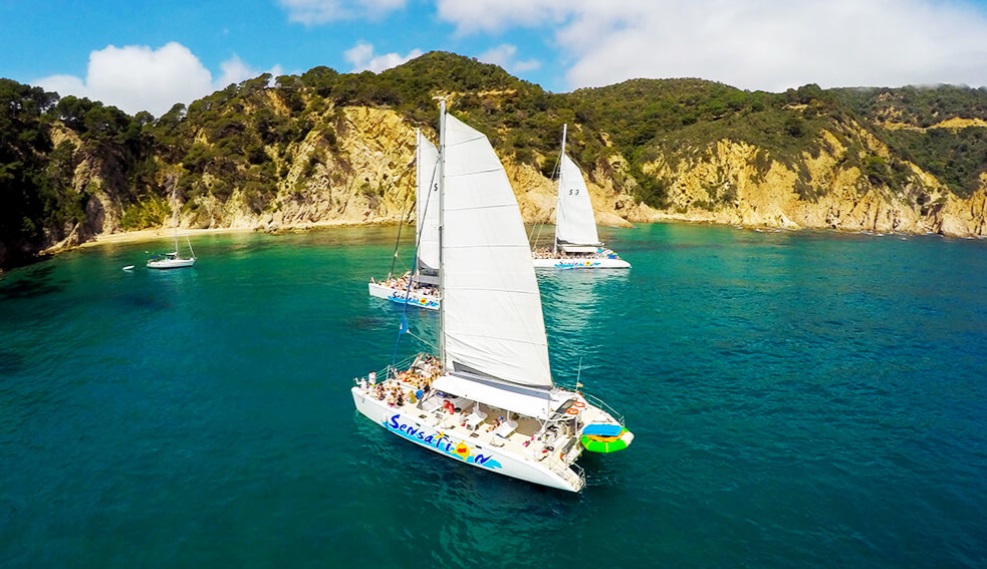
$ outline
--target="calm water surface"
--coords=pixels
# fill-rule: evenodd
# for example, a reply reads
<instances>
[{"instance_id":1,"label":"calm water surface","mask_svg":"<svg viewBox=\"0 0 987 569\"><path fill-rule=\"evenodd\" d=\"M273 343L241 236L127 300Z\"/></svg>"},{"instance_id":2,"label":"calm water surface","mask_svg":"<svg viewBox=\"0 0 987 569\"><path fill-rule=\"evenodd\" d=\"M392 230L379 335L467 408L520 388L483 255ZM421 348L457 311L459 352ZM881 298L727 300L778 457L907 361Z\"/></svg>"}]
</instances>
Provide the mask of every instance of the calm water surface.
<instances>
[{"instance_id":1,"label":"calm water surface","mask_svg":"<svg viewBox=\"0 0 987 569\"><path fill-rule=\"evenodd\" d=\"M200 260L192 270L152 272L142 268L148 250L167 248L167 242L100 246L14 271L0 282L0 567L472 567L985 567L987 557L987 243L926 237L754 232L682 224L604 231L604 239L634 265L630 271L540 274L554 372L560 384L580 380L623 414L638 438L624 454L584 457L589 486L579 495L557 492L466 467L394 437L356 413L348 391L352 378L413 352L435 338L437 314L410 313L411 335L396 341L401 309L368 297L365 282L388 271L396 229L342 229L294 235L213 235L193 240Z\"/></svg>"}]
</instances>

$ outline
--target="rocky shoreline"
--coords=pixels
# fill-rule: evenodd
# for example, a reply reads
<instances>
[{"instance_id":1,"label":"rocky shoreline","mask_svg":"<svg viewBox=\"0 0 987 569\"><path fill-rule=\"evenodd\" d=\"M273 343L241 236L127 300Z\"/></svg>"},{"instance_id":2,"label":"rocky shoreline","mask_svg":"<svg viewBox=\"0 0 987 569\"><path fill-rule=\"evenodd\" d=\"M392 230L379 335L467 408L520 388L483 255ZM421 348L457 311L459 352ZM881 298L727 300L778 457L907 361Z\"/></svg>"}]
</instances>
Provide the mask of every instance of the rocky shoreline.
<instances>
[{"instance_id":1,"label":"rocky shoreline","mask_svg":"<svg viewBox=\"0 0 987 569\"><path fill-rule=\"evenodd\" d=\"M987 237L983 235L961 234L953 234L928 230L906 230L883 228L872 229L863 227L855 228L816 226L802 226L790 221L778 224L748 224L717 220L709 216L674 214L656 211L649 215L650 219L636 221L636 223L684 223L702 225L728 226L751 231L831 231L839 233L853 234L920 235L942 235L948 237L970 239L982 239ZM253 233L262 232L274 234L309 231L339 227L368 227L392 225L397 224L398 220L380 220L362 223L337 220L333 221L302 223L279 226L268 226L198 229L180 229L181 234L192 236L208 234ZM109 244L148 242L172 237L172 229L168 228L153 229L97 235L93 240L74 246L54 247L44 251L42 255L51 255L79 248L86 248ZM629 221L621 224L607 223L600 223L601 226L622 227L634 226Z\"/></svg>"}]
</instances>

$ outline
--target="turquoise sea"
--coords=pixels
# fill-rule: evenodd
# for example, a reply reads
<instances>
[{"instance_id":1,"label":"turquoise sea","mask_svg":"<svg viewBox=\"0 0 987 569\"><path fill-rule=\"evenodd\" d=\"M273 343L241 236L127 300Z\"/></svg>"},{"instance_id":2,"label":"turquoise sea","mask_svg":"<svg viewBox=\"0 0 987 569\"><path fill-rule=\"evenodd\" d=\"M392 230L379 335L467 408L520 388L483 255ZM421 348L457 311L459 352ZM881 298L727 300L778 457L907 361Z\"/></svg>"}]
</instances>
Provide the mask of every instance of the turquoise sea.
<instances>
[{"instance_id":1,"label":"turquoise sea","mask_svg":"<svg viewBox=\"0 0 987 569\"><path fill-rule=\"evenodd\" d=\"M141 267L150 249L166 250L168 242L89 247L10 273L0 281L0 566L7 568L84 567L724 567L987 567L987 243L922 236L851 235L826 232L757 232L719 227L664 224L603 232L604 239L634 265L626 272L565 272L540 275L554 371L559 383L580 381L622 413L637 437L630 450L610 456L584 456L589 486L577 495L541 488L453 462L391 435L355 412L349 390L353 378L412 352L437 331L436 313L409 313L412 332L396 342L402 309L367 296L366 279L387 273L397 228L349 228L279 236L239 234L197 236L192 242L200 259L194 269L151 273Z\"/></svg>"}]
</instances>

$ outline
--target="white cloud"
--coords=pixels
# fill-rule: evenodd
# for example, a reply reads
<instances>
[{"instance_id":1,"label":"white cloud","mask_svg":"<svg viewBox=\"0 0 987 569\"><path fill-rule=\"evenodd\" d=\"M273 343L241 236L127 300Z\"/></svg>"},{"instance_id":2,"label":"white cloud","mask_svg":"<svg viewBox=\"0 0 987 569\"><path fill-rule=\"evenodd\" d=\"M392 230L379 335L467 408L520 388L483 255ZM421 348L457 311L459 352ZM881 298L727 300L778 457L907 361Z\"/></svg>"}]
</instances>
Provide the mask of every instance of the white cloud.
<instances>
[{"instance_id":1,"label":"white cloud","mask_svg":"<svg viewBox=\"0 0 987 569\"><path fill-rule=\"evenodd\" d=\"M220 76L215 83L218 85L228 85L240 82L248 78L256 77L259 73L254 73L236 54L228 60L221 63L220 68L221 72Z\"/></svg>"},{"instance_id":2,"label":"white cloud","mask_svg":"<svg viewBox=\"0 0 987 569\"><path fill-rule=\"evenodd\" d=\"M515 60L517 52L517 46L510 44L503 44L482 53L477 57L480 61L497 65L512 73L522 73L540 68L540 62L535 59L531 59L520 61Z\"/></svg>"},{"instance_id":3,"label":"white cloud","mask_svg":"<svg viewBox=\"0 0 987 569\"><path fill-rule=\"evenodd\" d=\"M82 79L71 75L55 75L34 81L33 84L41 87L47 91L55 92L62 96L69 95L75 95L79 97L85 96L86 87Z\"/></svg>"},{"instance_id":4,"label":"white cloud","mask_svg":"<svg viewBox=\"0 0 987 569\"><path fill-rule=\"evenodd\" d=\"M236 56L222 63L220 77L214 81L211 73L189 49L174 41L156 50L146 46L127 46L120 48L111 45L104 49L91 52L86 77L82 79L74 76L56 75L37 80L33 83L63 96L70 95L87 98L115 106L132 115L144 109L157 117L166 112L176 103L189 103L214 91L256 76L261 73L246 65Z\"/></svg>"},{"instance_id":5,"label":"white cloud","mask_svg":"<svg viewBox=\"0 0 987 569\"><path fill-rule=\"evenodd\" d=\"M458 34L467 34L479 32L496 33L501 32L513 26L534 27L558 23L569 14L577 1L555 0L436 0L439 18L452 23L456 26Z\"/></svg>"},{"instance_id":6,"label":"white cloud","mask_svg":"<svg viewBox=\"0 0 987 569\"><path fill-rule=\"evenodd\" d=\"M357 72L367 70L377 73L399 65L422 55L422 51L418 49L411 50L407 55L403 56L396 53L390 53L376 56L373 45L365 42L360 42L352 48L344 52L344 57L352 66L352 71Z\"/></svg>"},{"instance_id":7,"label":"white cloud","mask_svg":"<svg viewBox=\"0 0 987 569\"><path fill-rule=\"evenodd\" d=\"M544 29L563 61L570 65L567 78L570 87L600 86L638 77L697 77L719 81L742 88L778 91L808 83L824 86L895 86L907 84L960 83L976 86L987 85L987 16L962 0L762 0L754 3L723 0L694 0L688 3L670 0L471 0L436 0L440 18L455 25L459 34L480 33L497 34L518 26Z\"/></svg>"},{"instance_id":8,"label":"white cloud","mask_svg":"<svg viewBox=\"0 0 987 569\"><path fill-rule=\"evenodd\" d=\"M280 0L280 5L288 11L289 21L301 23L305 25L315 25L328 23L333 21L348 20L358 18L365 18L373 20L381 19L391 12L401 9L405 6L406 0Z\"/></svg>"}]
</instances>

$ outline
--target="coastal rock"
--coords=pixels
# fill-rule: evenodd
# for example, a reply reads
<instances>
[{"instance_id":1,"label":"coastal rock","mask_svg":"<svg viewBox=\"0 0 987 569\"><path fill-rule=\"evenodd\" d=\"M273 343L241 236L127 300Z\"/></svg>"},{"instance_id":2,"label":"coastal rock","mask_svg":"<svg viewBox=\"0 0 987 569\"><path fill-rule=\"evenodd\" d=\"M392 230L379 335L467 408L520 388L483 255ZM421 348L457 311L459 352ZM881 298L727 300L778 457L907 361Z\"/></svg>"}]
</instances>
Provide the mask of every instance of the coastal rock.
<instances>
[{"instance_id":1,"label":"coastal rock","mask_svg":"<svg viewBox=\"0 0 987 569\"><path fill-rule=\"evenodd\" d=\"M595 164L583 165L599 225L619 226L635 223L673 220L734 225L751 228L826 228L835 230L922 233L932 232L961 237L982 237L987 229L987 175L981 177L981 187L968 198L957 197L931 174L908 162L901 187L893 192L884 181L867 175L857 165L862 159L885 160L890 150L863 127L850 123L840 132L823 131L813 151L804 151L787 160L744 141L721 139L707 147L670 151L660 146L653 149L653 157L640 171L666 191L663 206L647 205L634 196L639 183L631 175L628 159L615 151ZM201 175L199 192L178 191L178 226L198 229L241 228L274 232L286 229L326 225L395 223L414 219L415 129L406 117L392 109L355 106L337 108L329 105L304 136L279 153L265 149L280 175L268 201L254 204L246 173L226 178L208 171ZM78 147L72 189L86 195L86 221L51 235L49 250L57 250L122 230L125 204L138 200L113 156L89 149L68 129L54 128L53 143L71 142ZM514 156L501 157L526 223L549 223L555 220L556 185L533 165L518 162ZM162 186L171 193L185 171L180 164L161 173ZM204 130L195 136L202 145L212 144ZM424 135L436 142L436 133L424 128ZM279 114L291 112L277 104L273 105Z\"/></svg>"},{"instance_id":2,"label":"coastal rock","mask_svg":"<svg viewBox=\"0 0 987 569\"><path fill-rule=\"evenodd\" d=\"M981 177L981 188L967 199L957 197L931 175L908 162L904 192L894 192L879 181L872 180L857 167L845 165L848 149L835 134L824 131L822 148L816 156L804 151L795 164L785 164L768 156L769 167L764 168L766 152L747 143L721 140L712 147L699 151L695 149L676 159L663 155L648 164L643 170L668 186L668 206L662 210L638 208L627 218L635 221L674 220L727 224L749 227L798 228L827 228L835 230L918 233L936 232L959 237L983 236L985 221L984 197L987 186L987 176ZM883 157L888 156L888 148L858 127L855 132L868 155Z\"/></svg>"}]
</instances>

